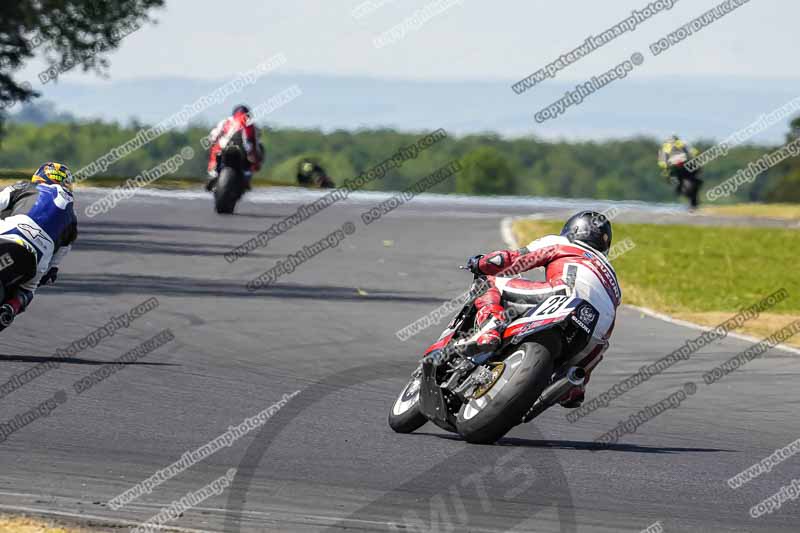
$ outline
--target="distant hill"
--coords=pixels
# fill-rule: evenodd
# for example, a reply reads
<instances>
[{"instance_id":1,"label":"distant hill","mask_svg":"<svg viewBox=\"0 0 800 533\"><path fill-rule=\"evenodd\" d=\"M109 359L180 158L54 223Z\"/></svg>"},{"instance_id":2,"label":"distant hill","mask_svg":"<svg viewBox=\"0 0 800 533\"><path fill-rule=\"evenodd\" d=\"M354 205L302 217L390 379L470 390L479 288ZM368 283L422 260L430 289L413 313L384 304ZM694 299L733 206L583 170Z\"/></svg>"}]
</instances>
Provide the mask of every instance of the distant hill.
<instances>
[{"instance_id":1,"label":"distant hill","mask_svg":"<svg viewBox=\"0 0 800 533\"><path fill-rule=\"evenodd\" d=\"M800 95L800 82L782 80L754 82L740 79L702 78L643 80L633 77L613 83L556 119L540 125L533 120L534 113L561 97L575 83L563 82L546 83L518 96L510 88L511 82L424 82L302 75L272 74L199 115L194 123L211 124L226 114L235 103L244 102L255 106L295 83L303 92L302 96L274 112L266 121L276 126L320 129L324 130L390 127L406 131L442 128L456 134L492 132L511 137L533 135L545 139L593 139L626 138L638 135L664 136L676 131L690 139L721 139ZM67 83L49 84L42 88L43 100L54 101L59 112L83 118L91 117L128 123L134 118L143 123L155 123L223 84L228 80L195 80L173 78L79 84ZM787 130L787 120L754 138L757 143L779 143Z\"/></svg>"},{"instance_id":2,"label":"distant hill","mask_svg":"<svg viewBox=\"0 0 800 533\"><path fill-rule=\"evenodd\" d=\"M10 116L10 122L34 124L39 126L51 123L77 122L78 118L67 112L59 112L55 103L51 101L36 99L21 106L21 108Z\"/></svg>"}]
</instances>

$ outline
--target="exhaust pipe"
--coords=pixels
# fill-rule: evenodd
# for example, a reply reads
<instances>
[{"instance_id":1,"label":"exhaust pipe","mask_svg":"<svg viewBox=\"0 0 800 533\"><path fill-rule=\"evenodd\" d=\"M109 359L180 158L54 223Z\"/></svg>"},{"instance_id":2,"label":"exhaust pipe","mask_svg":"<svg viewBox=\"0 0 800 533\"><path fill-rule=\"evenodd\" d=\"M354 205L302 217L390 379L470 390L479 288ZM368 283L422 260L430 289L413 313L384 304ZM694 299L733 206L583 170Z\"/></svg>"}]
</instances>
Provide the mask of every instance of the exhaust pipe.
<instances>
[{"instance_id":1,"label":"exhaust pipe","mask_svg":"<svg viewBox=\"0 0 800 533\"><path fill-rule=\"evenodd\" d=\"M573 388L582 386L586 378L586 372L584 368L580 367L571 367L563 378L558 380L545 389L528 412L525 415L522 420L523 423L528 422L556 403L570 392Z\"/></svg>"},{"instance_id":2,"label":"exhaust pipe","mask_svg":"<svg viewBox=\"0 0 800 533\"><path fill-rule=\"evenodd\" d=\"M584 384L586 377L586 370L582 367L572 367L568 370L566 378L575 386L581 386Z\"/></svg>"}]
</instances>

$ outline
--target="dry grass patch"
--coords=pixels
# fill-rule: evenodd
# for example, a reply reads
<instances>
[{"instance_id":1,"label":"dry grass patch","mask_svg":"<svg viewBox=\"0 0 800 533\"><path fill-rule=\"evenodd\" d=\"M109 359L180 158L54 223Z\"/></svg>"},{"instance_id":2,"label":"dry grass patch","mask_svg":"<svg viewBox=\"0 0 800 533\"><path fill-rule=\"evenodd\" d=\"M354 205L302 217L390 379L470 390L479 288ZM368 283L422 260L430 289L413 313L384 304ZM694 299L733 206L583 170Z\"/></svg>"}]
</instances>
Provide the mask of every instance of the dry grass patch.
<instances>
[{"instance_id":1,"label":"dry grass patch","mask_svg":"<svg viewBox=\"0 0 800 533\"><path fill-rule=\"evenodd\" d=\"M2 514L0 517L0 533L89 533L90 530L79 528L70 527L58 524L52 520L35 518L23 516L13 516Z\"/></svg>"}]
</instances>

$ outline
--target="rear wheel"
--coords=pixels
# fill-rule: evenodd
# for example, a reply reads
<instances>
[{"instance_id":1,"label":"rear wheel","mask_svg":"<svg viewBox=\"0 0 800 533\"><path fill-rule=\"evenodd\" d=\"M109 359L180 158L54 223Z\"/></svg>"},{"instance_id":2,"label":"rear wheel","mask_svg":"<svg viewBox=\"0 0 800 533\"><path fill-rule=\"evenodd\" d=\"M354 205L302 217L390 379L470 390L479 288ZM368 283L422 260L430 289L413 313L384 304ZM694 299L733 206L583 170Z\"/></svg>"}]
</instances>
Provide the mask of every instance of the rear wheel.
<instances>
[{"instance_id":1,"label":"rear wheel","mask_svg":"<svg viewBox=\"0 0 800 533\"><path fill-rule=\"evenodd\" d=\"M232 167L224 167L221 172L214 191L215 207L216 212L220 214L232 214L236 204L240 198L242 193L242 188L240 176Z\"/></svg>"},{"instance_id":2,"label":"rear wheel","mask_svg":"<svg viewBox=\"0 0 800 533\"><path fill-rule=\"evenodd\" d=\"M427 418L420 412L419 405L419 395L421 379L421 368L418 368L415 372L394 403L388 417L389 426L396 432L401 433L410 433L422 426L427 422Z\"/></svg>"},{"instance_id":3,"label":"rear wheel","mask_svg":"<svg viewBox=\"0 0 800 533\"><path fill-rule=\"evenodd\" d=\"M37 258L32 246L24 242L21 238L17 237L20 242L14 242L4 239L0 239L0 284L2 288L3 297L0 301L5 300L5 294L11 294L14 289L25 283L34 277L36 273L37 263Z\"/></svg>"},{"instance_id":4,"label":"rear wheel","mask_svg":"<svg viewBox=\"0 0 800 533\"><path fill-rule=\"evenodd\" d=\"M685 180L683 184L683 193L689 200L692 207L697 207L698 203L698 195L700 186L700 182L694 178L690 180Z\"/></svg>"},{"instance_id":5,"label":"rear wheel","mask_svg":"<svg viewBox=\"0 0 800 533\"><path fill-rule=\"evenodd\" d=\"M548 384L553 371L554 359L553 349L536 342L527 342L516 347L502 360L490 367L492 371L492 380L486 385L477 389L461 408L457 416L457 430L468 442L482 444L494 443L520 422L523 416L538 398Z\"/></svg>"}]
</instances>

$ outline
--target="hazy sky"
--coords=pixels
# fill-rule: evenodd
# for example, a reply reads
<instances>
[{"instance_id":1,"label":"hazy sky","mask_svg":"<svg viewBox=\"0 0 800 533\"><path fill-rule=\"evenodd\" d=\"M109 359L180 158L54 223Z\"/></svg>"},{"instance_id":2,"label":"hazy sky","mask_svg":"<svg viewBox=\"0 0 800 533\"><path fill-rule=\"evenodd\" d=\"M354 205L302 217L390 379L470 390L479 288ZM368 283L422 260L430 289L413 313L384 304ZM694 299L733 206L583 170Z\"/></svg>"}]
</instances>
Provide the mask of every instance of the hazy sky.
<instances>
[{"instance_id":1,"label":"hazy sky","mask_svg":"<svg viewBox=\"0 0 800 533\"><path fill-rule=\"evenodd\" d=\"M172 76L199 78L224 78L250 68L279 51L289 59L284 72L369 76L423 80L516 80L527 75L596 34L624 19L634 9L643 9L650 0L577 1L525 0L292 0L280 2L257 0L167 0L165 9L154 11L159 24L144 28L126 38L112 57L111 77L115 80ZM657 58L648 54L647 46L717 4L720 0L678 0L671 10L660 13L562 72L557 80L583 80L616 64L638 50L646 55L646 63L636 71L639 78L677 75L730 75L758 79L773 78L796 78L800 2L793 0L753 0ZM392 45L376 49L373 39L426 5L438 2L453 5ZM354 8L366 2L380 7L359 19L352 15ZM86 82L96 78L86 73L69 73L63 80ZM40 61L27 67L19 78L33 78L41 69Z\"/></svg>"}]
</instances>

